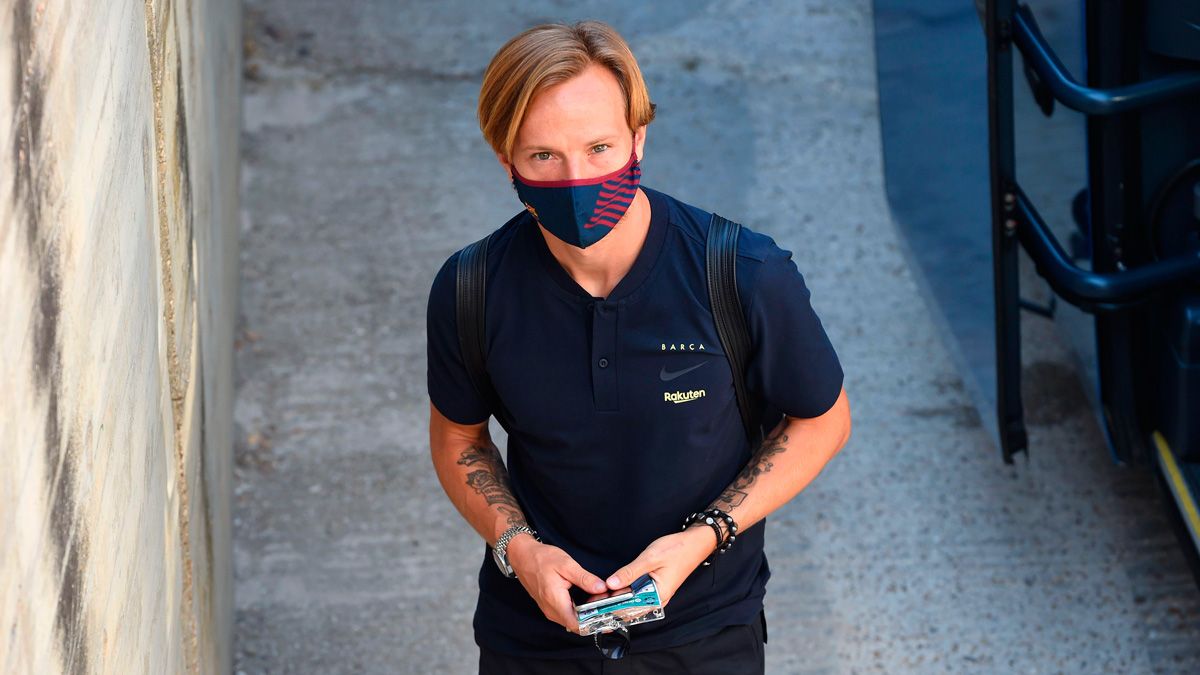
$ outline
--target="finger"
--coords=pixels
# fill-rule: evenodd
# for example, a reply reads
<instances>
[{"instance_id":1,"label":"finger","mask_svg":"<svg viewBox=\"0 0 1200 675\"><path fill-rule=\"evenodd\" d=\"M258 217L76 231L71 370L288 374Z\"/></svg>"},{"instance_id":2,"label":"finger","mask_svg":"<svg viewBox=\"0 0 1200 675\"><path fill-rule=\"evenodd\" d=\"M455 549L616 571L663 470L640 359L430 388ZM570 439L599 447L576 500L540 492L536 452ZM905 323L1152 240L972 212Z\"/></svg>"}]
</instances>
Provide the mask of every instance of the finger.
<instances>
[{"instance_id":1,"label":"finger","mask_svg":"<svg viewBox=\"0 0 1200 675\"><path fill-rule=\"evenodd\" d=\"M571 631L570 615L564 611L562 596L566 593L566 589L561 587L544 588L541 596L537 601L538 606L548 620L563 626L566 630ZM567 602L570 603L570 595L566 594Z\"/></svg>"},{"instance_id":2,"label":"finger","mask_svg":"<svg viewBox=\"0 0 1200 675\"><path fill-rule=\"evenodd\" d=\"M595 594L605 590L605 583L598 576L586 571L575 560L569 560L562 572L562 576L573 584Z\"/></svg>"},{"instance_id":3,"label":"finger","mask_svg":"<svg viewBox=\"0 0 1200 675\"><path fill-rule=\"evenodd\" d=\"M562 616L560 609L554 606L546 605L538 605L548 620L558 625L563 626L566 631L575 633L566 617Z\"/></svg>"},{"instance_id":4,"label":"finger","mask_svg":"<svg viewBox=\"0 0 1200 675\"><path fill-rule=\"evenodd\" d=\"M652 568L651 562L643 557L639 557L610 576L606 582L609 589L616 590L630 586L632 582L644 574L648 573Z\"/></svg>"},{"instance_id":5,"label":"finger","mask_svg":"<svg viewBox=\"0 0 1200 675\"><path fill-rule=\"evenodd\" d=\"M550 600L553 604L555 612L558 616L557 622L564 626L567 630L573 633L578 633L579 629L578 618L574 610L574 605L567 590L563 589L555 592Z\"/></svg>"}]
</instances>

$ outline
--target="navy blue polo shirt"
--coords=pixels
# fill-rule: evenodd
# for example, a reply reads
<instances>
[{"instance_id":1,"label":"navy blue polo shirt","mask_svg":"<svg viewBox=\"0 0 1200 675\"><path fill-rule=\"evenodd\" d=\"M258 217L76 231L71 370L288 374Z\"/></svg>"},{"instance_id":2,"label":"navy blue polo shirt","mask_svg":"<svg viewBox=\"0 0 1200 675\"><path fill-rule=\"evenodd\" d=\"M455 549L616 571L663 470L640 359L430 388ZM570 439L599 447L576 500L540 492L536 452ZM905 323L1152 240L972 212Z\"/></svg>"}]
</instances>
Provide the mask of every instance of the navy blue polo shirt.
<instances>
[{"instance_id":1,"label":"navy blue polo shirt","mask_svg":"<svg viewBox=\"0 0 1200 675\"><path fill-rule=\"evenodd\" d=\"M498 229L488 248L485 324L487 370L511 418L506 462L514 494L542 541L562 548L586 569L603 579L638 556L653 539L679 531L685 515L708 506L733 480L750 459L729 368L714 325L705 278L705 243L710 213L643 186L652 208L648 235L632 267L606 298L593 297L573 280L552 255L535 221L525 210ZM810 293L790 254L768 236L743 227L738 242L736 277L752 343L746 383L777 409L795 417L817 417L828 410L840 394L844 372L809 299ZM631 627L631 650L640 651L676 646L757 619L770 571L763 549L765 520L739 534L736 544L710 566L698 566L669 602L663 620ZM591 638L573 635L546 618L518 580L503 577L485 545L478 578L480 592L473 622L476 642L500 653L545 658L577 658L597 655ZM433 282L428 305L428 390L433 405L450 420L463 424L480 423L492 414L465 372L456 332L455 297L456 252L444 263Z\"/></svg>"}]
</instances>

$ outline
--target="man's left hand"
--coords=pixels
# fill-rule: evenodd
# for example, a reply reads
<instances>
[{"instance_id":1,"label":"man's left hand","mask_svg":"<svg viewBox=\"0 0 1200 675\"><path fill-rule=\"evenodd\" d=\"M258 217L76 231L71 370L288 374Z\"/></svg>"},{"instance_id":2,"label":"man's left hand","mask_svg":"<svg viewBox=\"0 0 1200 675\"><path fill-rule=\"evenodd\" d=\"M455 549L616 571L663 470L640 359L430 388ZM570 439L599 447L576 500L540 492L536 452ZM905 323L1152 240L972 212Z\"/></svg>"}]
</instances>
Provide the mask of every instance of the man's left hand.
<instances>
[{"instance_id":1,"label":"man's left hand","mask_svg":"<svg viewBox=\"0 0 1200 675\"><path fill-rule=\"evenodd\" d=\"M709 526L693 526L682 531L661 537L653 541L637 558L614 573L607 581L608 589L619 590L630 586L632 582L644 574L649 574L654 580L663 606L665 606L688 577L716 548L716 537Z\"/></svg>"}]
</instances>

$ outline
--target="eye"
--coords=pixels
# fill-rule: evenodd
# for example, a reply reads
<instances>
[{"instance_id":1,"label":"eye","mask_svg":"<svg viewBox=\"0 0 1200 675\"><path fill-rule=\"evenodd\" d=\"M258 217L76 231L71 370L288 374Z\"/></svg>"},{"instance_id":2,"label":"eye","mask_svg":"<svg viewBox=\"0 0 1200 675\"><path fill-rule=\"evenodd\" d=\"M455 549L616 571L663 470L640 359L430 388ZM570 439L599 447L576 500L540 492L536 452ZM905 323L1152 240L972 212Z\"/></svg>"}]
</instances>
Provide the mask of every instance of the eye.
<instances>
[{"instance_id":1,"label":"eye","mask_svg":"<svg viewBox=\"0 0 1200 675\"><path fill-rule=\"evenodd\" d=\"M598 153L603 152L609 148L609 144L599 144L593 147L593 151Z\"/></svg>"},{"instance_id":2,"label":"eye","mask_svg":"<svg viewBox=\"0 0 1200 675\"><path fill-rule=\"evenodd\" d=\"M533 157L538 160L542 161L546 161L550 159L552 153L546 152L537 152L539 153L534 153Z\"/></svg>"}]
</instances>

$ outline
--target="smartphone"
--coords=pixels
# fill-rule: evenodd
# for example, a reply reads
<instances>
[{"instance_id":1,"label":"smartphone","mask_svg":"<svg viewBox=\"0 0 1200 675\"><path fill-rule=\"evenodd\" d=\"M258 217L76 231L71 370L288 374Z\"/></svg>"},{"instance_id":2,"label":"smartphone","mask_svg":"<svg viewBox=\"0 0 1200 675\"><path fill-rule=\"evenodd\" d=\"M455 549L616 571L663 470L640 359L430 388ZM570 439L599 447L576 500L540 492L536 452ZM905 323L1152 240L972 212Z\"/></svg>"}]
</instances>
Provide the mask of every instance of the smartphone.
<instances>
[{"instance_id":1,"label":"smartphone","mask_svg":"<svg viewBox=\"0 0 1200 675\"><path fill-rule=\"evenodd\" d=\"M605 591L598 594L591 594L574 585L571 589L571 594L576 612L604 606L611 603L620 602L634 597L632 586L614 591Z\"/></svg>"},{"instance_id":2,"label":"smartphone","mask_svg":"<svg viewBox=\"0 0 1200 675\"><path fill-rule=\"evenodd\" d=\"M591 595L581 589L571 588L580 591L572 594L581 635L587 635L597 632L606 632L624 627L662 619L664 616L655 581L647 573L633 582L630 587Z\"/></svg>"}]
</instances>

